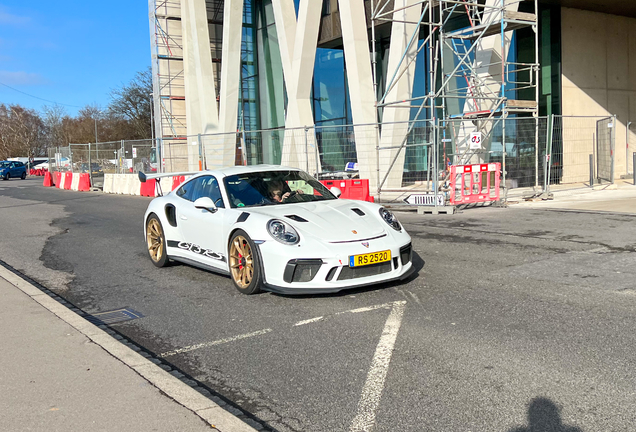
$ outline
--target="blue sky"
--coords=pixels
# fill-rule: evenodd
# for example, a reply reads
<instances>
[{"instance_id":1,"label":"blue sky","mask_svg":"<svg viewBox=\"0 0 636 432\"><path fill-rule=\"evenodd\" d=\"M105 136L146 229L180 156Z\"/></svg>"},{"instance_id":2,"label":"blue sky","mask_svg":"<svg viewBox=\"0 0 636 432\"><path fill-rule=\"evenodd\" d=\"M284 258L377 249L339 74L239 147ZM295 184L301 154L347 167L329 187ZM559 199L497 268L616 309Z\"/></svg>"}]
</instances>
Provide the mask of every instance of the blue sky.
<instances>
[{"instance_id":1,"label":"blue sky","mask_svg":"<svg viewBox=\"0 0 636 432\"><path fill-rule=\"evenodd\" d=\"M111 0L107 2L58 0L0 1L0 103L15 104L38 110L45 105L54 105L51 101L73 106L63 106L70 115L75 115L80 107L94 104L104 109L108 104L110 91L131 80L137 71L145 70L151 64L148 0ZM6 87L10 87L48 101L39 100Z\"/></svg>"}]
</instances>

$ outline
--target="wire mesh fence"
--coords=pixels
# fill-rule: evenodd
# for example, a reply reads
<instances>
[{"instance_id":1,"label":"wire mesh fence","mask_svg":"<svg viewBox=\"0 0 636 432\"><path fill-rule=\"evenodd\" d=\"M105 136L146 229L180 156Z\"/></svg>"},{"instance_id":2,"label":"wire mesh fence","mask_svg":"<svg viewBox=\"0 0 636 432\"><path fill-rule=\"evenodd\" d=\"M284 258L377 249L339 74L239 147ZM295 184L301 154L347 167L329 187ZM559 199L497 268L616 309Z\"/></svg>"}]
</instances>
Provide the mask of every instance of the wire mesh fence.
<instances>
[{"instance_id":1,"label":"wire mesh fence","mask_svg":"<svg viewBox=\"0 0 636 432\"><path fill-rule=\"evenodd\" d=\"M370 179L370 189L374 194L402 190L433 192L444 189L451 165L479 164L500 162L502 169L502 186L504 193L519 188L532 188L536 191L545 191L555 184L582 184L589 181L591 168L595 178L610 178L613 174L604 174L615 165L615 117L517 117L482 119L421 120L413 122L345 125L322 125L300 128L288 128L188 136L178 139L130 140L93 144L71 144L67 147L50 149L50 164L53 170L91 173L94 185L99 187L106 173L167 172L184 172L238 165L272 164L298 167L321 179L356 178ZM630 151L630 134L636 133L636 126L627 129L626 154ZM594 163L590 169L590 154ZM634 169L628 164L626 170Z\"/></svg>"},{"instance_id":2,"label":"wire mesh fence","mask_svg":"<svg viewBox=\"0 0 636 432\"><path fill-rule=\"evenodd\" d=\"M604 181L613 182L614 178L614 151L615 147L614 136L614 117L609 117L598 120L596 124L596 154L597 176L599 180Z\"/></svg>"},{"instance_id":3,"label":"wire mesh fence","mask_svg":"<svg viewBox=\"0 0 636 432\"><path fill-rule=\"evenodd\" d=\"M596 180L599 176L599 171L610 171L615 159L615 152L611 151L609 132L607 126L611 123L608 117L592 117L554 116L553 120L551 144L552 148L552 156L549 175L550 183L573 184L589 182L591 176ZM610 173L601 175L608 181L612 181ZM600 148L598 133L599 129L602 133ZM605 120L604 127L599 127L599 121ZM592 166L590 166L590 154L592 158Z\"/></svg>"},{"instance_id":4,"label":"wire mesh fence","mask_svg":"<svg viewBox=\"0 0 636 432\"><path fill-rule=\"evenodd\" d=\"M544 186L545 180L545 157L550 154L547 144L548 121L546 117L502 118L470 120L462 119L450 120L442 122L442 147L441 151L446 164L461 165L500 162L502 169L503 185L507 190L512 189L530 187L536 188Z\"/></svg>"},{"instance_id":5,"label":"wire mesh fence","mask_svg":"<svg viewBox=\"0 0 636 432\"><path fill-rule=\"evenodd\" d=\"M632 122L628 122L626 126L626 138L625 136L626 143L625 150L626 168L625 175L629 176L633 175L634 171L633 160L633 153L636 153L636 123Z\"/></svg>"}]
</instances>

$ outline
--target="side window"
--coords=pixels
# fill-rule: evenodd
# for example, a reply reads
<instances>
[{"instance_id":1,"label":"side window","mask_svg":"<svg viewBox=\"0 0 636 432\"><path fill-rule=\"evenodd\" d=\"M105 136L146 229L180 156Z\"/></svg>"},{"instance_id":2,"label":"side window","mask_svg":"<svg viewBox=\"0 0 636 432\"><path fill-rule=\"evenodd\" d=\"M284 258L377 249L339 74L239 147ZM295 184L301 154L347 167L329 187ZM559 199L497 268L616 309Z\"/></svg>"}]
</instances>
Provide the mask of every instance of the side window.
<instances>
[{"instance_id":1,"label":"side window","mask_svg":"<svg viewBox=\"0 0 636 432\"><path fill-rule=\"evenodd\" d=\"M206 176L202 186L202 191L201 196L206 196L210 198L214 201L216 206L220 208L224 208L224 204L220 190L218 182L215 177L211 176Z\"/></svg>"},{"instance_id":2,"label":"side window","mask_svg":"<svg viewBox=\"0 0 636 432\"><path fill-rule=\"evenodd\" d=\"M189 181L181 186L177 191L176 194L180 197L187 200L192 201L192 195L194 187L194 181Z\"/></svg>"}]
</instances>

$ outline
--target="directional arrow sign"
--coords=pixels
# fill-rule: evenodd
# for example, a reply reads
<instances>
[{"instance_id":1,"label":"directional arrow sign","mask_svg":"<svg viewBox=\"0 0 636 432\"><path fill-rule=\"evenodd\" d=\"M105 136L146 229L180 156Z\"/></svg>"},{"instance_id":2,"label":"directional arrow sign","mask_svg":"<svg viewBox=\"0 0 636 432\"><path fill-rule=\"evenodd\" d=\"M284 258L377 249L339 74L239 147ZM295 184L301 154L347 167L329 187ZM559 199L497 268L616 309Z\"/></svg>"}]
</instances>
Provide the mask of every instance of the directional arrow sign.
<instances>
[{"instance_id":1,"label":"directional arrow sign","mask_svg":"<svg viewBox=\"0 0 636 432\"><path fill-rule=\"evenodd\" d=\"M436 196L433 194L413 194L408 196L405 200L406 203L414 205L431 206L436 206L435 200L437 199L437 206L444 206L444 197L440 194Z\"/></svg>"}]
</instances>

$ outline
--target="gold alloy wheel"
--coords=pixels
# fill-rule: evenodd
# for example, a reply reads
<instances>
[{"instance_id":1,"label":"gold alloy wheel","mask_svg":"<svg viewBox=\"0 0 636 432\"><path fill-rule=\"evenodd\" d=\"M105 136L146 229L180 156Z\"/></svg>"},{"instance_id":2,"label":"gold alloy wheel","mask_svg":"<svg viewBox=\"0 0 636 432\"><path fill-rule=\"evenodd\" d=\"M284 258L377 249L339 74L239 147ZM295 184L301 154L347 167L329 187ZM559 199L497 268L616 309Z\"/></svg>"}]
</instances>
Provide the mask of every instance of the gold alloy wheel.
<instances>
[{"instance_id":1,"label":"gold alloy wheel","mask_svg":"<svg viewBox=\"0 0 636 432\"><path fill-rule=\"evenodd\" d=\"M238 235L233 239L230 250L230 268L233 280L242 289L246 289L250 284L254 275L254 265L251 248L246 238L240 235Z\"/></svg>"},{"instance_id":2,"label":"gold alloy wheel","mask_svg":"<svg viewBox=\"0 0 636 432\"><path fill-rule=\"evenodd\" d=\"M158 220L153 218L148 223L146 236L147 240L147 244L148 250L151 258L155 263L160 261L164 253L163 235L162 228Z\"/></svg>"}]
</instances>

